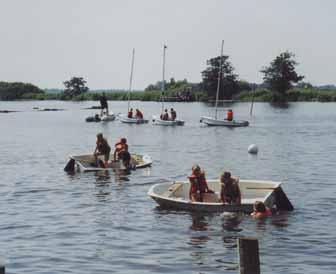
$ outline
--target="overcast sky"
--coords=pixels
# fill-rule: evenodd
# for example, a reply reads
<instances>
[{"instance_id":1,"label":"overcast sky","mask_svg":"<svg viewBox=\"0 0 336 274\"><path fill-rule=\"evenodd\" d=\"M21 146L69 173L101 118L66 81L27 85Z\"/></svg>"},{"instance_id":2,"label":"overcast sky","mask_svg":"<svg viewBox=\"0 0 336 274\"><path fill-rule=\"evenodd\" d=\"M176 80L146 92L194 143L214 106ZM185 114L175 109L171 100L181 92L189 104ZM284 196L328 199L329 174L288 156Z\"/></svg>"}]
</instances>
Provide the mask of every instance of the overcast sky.
<instances>
[{"instance_id":1,"label":"overcast sky","mask_svg":"<svg viewBox=\"0 0 336 274\"><path fill-rule=\"evenodd\" d=\"M240 79L258 83L262 82L261 68L271 62L274 57L283 51L288 50L294 53L299 64L297 71L306 76L305 80L315 84L336 84L336 48L335 38L336 22L336 1L332 0L315 1L311 0L202 0L119 0L0 0L0 81L15 81L30 82L42 88L63 88L62 82L74 76L83 76L91 89L128 88L131 60L131 50L135 47L134 89L142 89L162 78L162 48L164 43L168 46L166 58L166 78L185 79L194 82L201 81L201 72L206 66L206 59L219 55L221 40L224 39L224 53L228 55Z\"/></svg>"}]
</instances>

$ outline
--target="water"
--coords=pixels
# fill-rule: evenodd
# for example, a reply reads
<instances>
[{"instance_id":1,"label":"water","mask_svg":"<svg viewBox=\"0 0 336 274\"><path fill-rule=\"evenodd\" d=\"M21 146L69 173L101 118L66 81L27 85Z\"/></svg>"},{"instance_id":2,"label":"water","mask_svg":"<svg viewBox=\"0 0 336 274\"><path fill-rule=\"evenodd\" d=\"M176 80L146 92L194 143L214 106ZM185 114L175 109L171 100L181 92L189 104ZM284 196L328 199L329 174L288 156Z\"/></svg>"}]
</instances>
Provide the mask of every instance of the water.
<instances>
[{"instance_id":1,"label":"water","mask_svg":"<svg viewBox=\"0 0 336 274\"><path fill-rule=\"evenodd\" d=\"M98 104L94 102L42 102L0 102L0 109L22 110L16 113L0 114L1 173L0 186L0 241L1 245L0 256L6 265L7 273L229 273L238 273L236 239L245 235L259 238L262 273L335 273L336 262L335 219L336 188L335 184L336 116L334 103L293 103L286 109L273 108L269 104L255 103L253 117L249 117L249 104L237 104L233 106L237 118L250 120L250 127L234 129L200 126L199 115L209 115L213 109L203 104L195 103L173 103L179 117L186 120L186 126L173 128L148 125L132 125L122 124L117 121L108 123L84 123L85 118L96 111L81 109ZM146 194L152 184L168 180L185 179L194 163L200 164L205 170L208 178L215 178L225 168L241 178L268 179L283 182L285 191L296 208L295 212L274 216L265 221L256 221L245 215L231 216L220 214L196 214L162 210ZM112 145L121 136L127 137L131 152L150 154L154 160L152 168L134 171L129 175L83 173L70 176L62 171L69 154L80 154L94 151L95 135L102 131ZM133 107L140 107L148 118L160 110L160 104L153 102L134 102ZM110 107L115 113L125 112L127 102L110 102ZM34 106L67 109L59 112L40 112L32 110ZM259 146L259 155L249 155L246 148L254 142Z\"/></svg>"}]
</instances>

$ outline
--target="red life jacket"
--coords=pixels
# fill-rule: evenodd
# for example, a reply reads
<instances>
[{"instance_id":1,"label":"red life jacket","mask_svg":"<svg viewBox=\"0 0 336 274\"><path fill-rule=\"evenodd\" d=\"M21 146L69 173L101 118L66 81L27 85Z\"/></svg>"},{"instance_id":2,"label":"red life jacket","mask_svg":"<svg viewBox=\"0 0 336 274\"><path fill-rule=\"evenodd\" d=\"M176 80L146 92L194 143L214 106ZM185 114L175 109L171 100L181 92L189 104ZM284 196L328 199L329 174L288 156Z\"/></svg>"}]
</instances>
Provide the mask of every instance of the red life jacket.
<instances>
[{"instance_id":1,"label":"red life jacket","mask_svg":"<svg viewBox=\"0 0 336 274\"><path fill-rule=\"evenodd\" d=\"M228 121L232 121L233 119L233 112L232 111L228 111L227 114L227 119Z\"/></svg>"},{"instance_id":2,"label":"red life jacket","mask_svg":"<svg viewBox=\"0 0 336 274\"><path fill-rule=\"evenodd\" d=\"M129 111L128 114L128 118L133 118L133 114L132 111Z\"/></svg>"},{"instance_id":3,"label":"red life jacket","mask_svg":"<svg viewBox=\"0 0 336 274\"><path fill-rule=\"evenodd\" d=\"M191 184L191 192L194 193L206 193L207 187L208 189L207 183L205 177L203 173L201 173L201 174L197 176L198 175L192 174L190 177L189 175L189 179Z\"/></svg>"}]
</instances>

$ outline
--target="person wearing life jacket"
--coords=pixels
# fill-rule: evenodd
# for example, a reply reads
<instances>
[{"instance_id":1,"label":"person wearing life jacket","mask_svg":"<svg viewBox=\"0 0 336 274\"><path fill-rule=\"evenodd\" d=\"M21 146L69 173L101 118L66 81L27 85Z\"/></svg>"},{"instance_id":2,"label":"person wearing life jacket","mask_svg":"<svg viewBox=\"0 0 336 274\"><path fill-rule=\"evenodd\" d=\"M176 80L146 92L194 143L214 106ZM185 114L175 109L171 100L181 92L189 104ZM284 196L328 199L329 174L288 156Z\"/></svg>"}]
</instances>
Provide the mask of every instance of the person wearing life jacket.
<instances>
[{"instance_id":1,"label":"person wearing life jacket","mask_svg":"<svg viewBox=\"0 0 336 274\"><path fill-rule=\"evenodd\" d=\"M226 171L224 171L220 176L220 184L221 188L220 197L222 203L227 204L231 204L240 205L241 203L241 194L239 186L239 180L240 179L231 177L231 173Z\"/></svg>"},{"instance_id":2,"label":"person wearing life jacket","mask_svg":"<svg viewBox=\"0 0 336 274\"><path fill-rule=\"evenodd\" d=\"M119 142L115 144L115 149L113 157L114 157L114 161L118 160L122 160L124 165L124 166L128 168L130 166L130 162L131 158L130 154L128 151L128 146L126 138L121 138Z\"/></svg>"},{"instance_id":3,"label":"person wearing life jacket","mask_svg":"<svg viewBox=\"0 0 336 274\"><path fill-rule=\"evenodd\" d=\"M138 109L136 109L136 111L135 118L138 119L143 119L143 115L141 111Z\"/></svg>"},{"instance_id":4,"label":"person wearing life jacket","mask_svg":"<svg viewBox=\"0 0 336 274\"><path fill-rule=\"evenodd\" d=\"M172 107L170 111L171 115L171 120L174 121L175 120L177 116L176 112Z\"/></svg>"},{"instance_id":5,"label":"person wearing life jacket","mask_svg":"<svg viewBox=\"0 0 336 274\"><path fill-rule=\"evenodd\" d=\"M169 120L169 116L168 111L166 108L165 111L163 114L161 114L160 118L163 120Z\"/></svg>"},{"instance_id":6,"label":"person wearing life jacket","mask_svg":"<svg viewBox=\"0 0 336 274\"><path fill-rule=\"evenodd\" d=\"M213 191L209 189L205 176L205 174L198 165L194 165L192 168L192 172L191 176L188 177L190 182L189 197L190 201L197 202L203 202L203 197L205 193L213 193Z\"/></svg>"},{"instance_id":7,"label":"person wearing life jacket","mask_svg":"<svg viewBox=\"0 0 336 274\"><path fill-rule=\"evenodd\" d=\"M228 109L227 114L227 116L226 120L231 121L233 120L233 113L232 109Z\"/></svg>"},{"instance_id":8,"label":"person wearing life jacket","mask_svg":"<svg viewBox=\"0 0 336 274\"><path fill-rule=\"evenodd\" d=\"M104 138L102 133L98 133L100 134L97 134L96 148L95 147L94 156L97 163L98 157L100 155L104 155L104 167L107 168L108 168L108 162L111 150L111 148L108 143L106 139Z\"/></svg>"},{"instance_id":9,"label":"person wearing life jacket","mask_svg":"<svg viewBox=\"0 0 336 274\"><path fill-rule=\"evenodd\" d=\"M267 207L266 207L264 203L260 201L256 201L253 206L254 210L251 214L252 217L256 219L261 219L272 215L272 214L271 210Z\"/></svg>"},{"instance_id":10,"label":"person wearing life jacket","mask_svg":"<svg viewBox=\"0 0 336 274\"><path fill-rule=\"evenodd\" d=\"M130 110L129 108L128 115L127 117L129 118L133 118L133 109L131 108Z\"/></svg>"}]
</instances>

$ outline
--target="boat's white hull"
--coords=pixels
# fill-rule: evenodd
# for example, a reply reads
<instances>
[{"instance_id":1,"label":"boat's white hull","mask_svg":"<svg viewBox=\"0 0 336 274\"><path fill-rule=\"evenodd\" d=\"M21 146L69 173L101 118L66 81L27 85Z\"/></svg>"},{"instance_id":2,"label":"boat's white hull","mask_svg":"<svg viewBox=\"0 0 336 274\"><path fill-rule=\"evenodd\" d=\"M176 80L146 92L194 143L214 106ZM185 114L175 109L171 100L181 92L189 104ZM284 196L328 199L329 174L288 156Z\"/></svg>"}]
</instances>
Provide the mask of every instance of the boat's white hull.
<instances>
[{"instance_id":1,"label":"boat's white hull","mask_svg":"<svg viewBox=\"0 0 336 274\"><path fill-rule=\"evenodd\" d=\"M148 123L149 121L145 119L131 118L129 118L125 115L120 115L118 116L119 120L123 123L134 124L141 124Z\"/></svg>"},{"instance_id":2,"label":"boat's white hull","mask_svg":"<svg viewBox=\"0 0 336 274\"><path fill-rule=\"evenodd\" d=\"M101 121L106 121L104 122L113 121L116 119L116 115L112 113L108 115L104 115L101 117Z\"/></svg>"},{"instance_id":3,"label":"boat's white hull","mask_svg":"<svg viewBox=\"0 0 336 274\"><path fill-rule=\"evenodd\" d=\"M152 120L154 125L171 126L183 126L185 122L184 120L178 120L180 119L172 120L163 120L156 116L153 116Z\"/></svg>"},{"instance_id":4,"label":"boat's white hull","mask_svg":"<svg viewBox=\"0 0 336 274\"><path fill-rule=\"evenodd\" d=\"M236 127L244 127L249 125L249 122L244 120L232 120L232 121L216 119L212 117L201 116L200 122L204 123L210 126L217 126Z\"/></svg>"},{"instance_id":5,"label":"boat's white hull","mask_svg":"<svg viewBox=\"0 0 336 274\"><path fill-rule=\"evenodd\" d=\"M122 163L121 161L114 162L112 161L109 162L109 167L107 168L98 167L92 154L87 154L85 155L73 156L69 156L70 159L74 160L78 171L86 172L95 171L113 170L118 169L126 169L126 168ZM131 166L137 169L139 168L143 168L151 166L152 162L151 156L147 155L131 154ZM104 156L99 156L99 159L103 161Z\"/></svg>"},{"instance_id":6,"label":"boat's white hull","mask_svg":"<svg viewBox=\"0 0 336 274\"><path fill-rule=\"evenodd\" d=\"M253 211L253 205L255 201L261 201L265 203L265 205L271 208L278 206L279 202L279 197L287 202L287 210L294 210L288 199L282 190L279 182L248 180L240 180L239 184L242 195L242 200L241 205L229 205L221 203L219 199L220 185L218 180L209 180L208 182L209 188L216 192L213 194L206 194L204 202L191 202L189 199L189 193L190 183L185 181L184 182L162 183L153 185L148 192L148 195L158 203L161 207L179 210L210 212L221 212L225 211L232 212L245 212L249 213ZM286 206L282 203L283 209Z\"/></svg>"}]
</instances>

